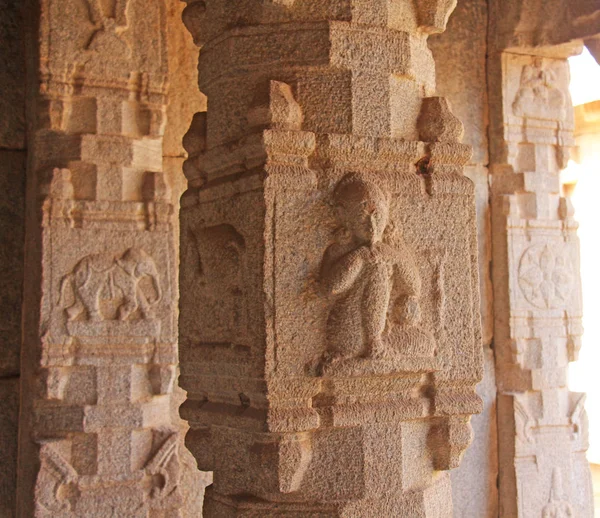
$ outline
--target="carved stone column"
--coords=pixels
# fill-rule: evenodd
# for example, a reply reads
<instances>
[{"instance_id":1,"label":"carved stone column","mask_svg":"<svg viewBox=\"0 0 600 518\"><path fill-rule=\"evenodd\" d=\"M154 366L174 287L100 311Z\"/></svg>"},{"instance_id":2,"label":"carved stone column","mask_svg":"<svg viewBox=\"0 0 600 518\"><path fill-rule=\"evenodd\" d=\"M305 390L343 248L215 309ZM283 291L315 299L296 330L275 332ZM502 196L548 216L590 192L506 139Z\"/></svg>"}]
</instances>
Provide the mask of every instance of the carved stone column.
<instances>
[{"instance_id":1,"label":"carved stone column","mask_svg":"<svg viewBox=\"0 0 600 518\"><path fill-rule=\"evenodd\" d=\"M183 516L188 507L195 481L181 441L183 426L177 412L184 393L177 388L176 269L169 189L162 170L162 138L165 122L167 64L164 2L157 0L46 0L31 2L30 69L29 145L25 303L19 472L18 517L162 517ZM185 479L192 491L184 491Z\"/></svg>"},{"instance_id":2,"label":"carved stone column","mask_svg":"<svg viewBox=\"0 0 600 518\"><path fill-rule=\"evenodd\" d=\"M588 444L584 394L569 392L567 384L568 363L577 359L582 331L577 225L568 199L561 197L559 173L567 164L573 141L573 112L568 90L569 70L566 58L580 47L568 41L577 35L572 29L585 26L575 22L579 8L593 5L573 2L538 11L526 2L493 2L489 77L493 239L493 275L495 298L495 350L498 391L500 482L500 516L508 518L563 516L592 517L593 513L591 478L585 454Z\"/></svg>"},{"instance_id":3,"label":"carved stone column","mask_svg":"<svg viewBox=\"0 0 600 518\"><path fill-rule=\"evenodd\" d=\"M462 127L443 98L435 97L434 66L426 35L443 30L453 2L395 0L391 2L328 2L240 0L189 1L183 17L200 48L200 88L208 97L208 112L197 114L184 143L190 156L184 168L190 186L182 199L181 222L180 335L182 383L189 395L180 412L192 425L186 440L202 470L214 471L214 482L205 495L205 516L273 516L450 517L452 506L448 470L456 466L471 439L469 416L482 408L474 389L482 374L473 184L462 175L472 150L460 142Z\"/></svg>"}]
</instances>

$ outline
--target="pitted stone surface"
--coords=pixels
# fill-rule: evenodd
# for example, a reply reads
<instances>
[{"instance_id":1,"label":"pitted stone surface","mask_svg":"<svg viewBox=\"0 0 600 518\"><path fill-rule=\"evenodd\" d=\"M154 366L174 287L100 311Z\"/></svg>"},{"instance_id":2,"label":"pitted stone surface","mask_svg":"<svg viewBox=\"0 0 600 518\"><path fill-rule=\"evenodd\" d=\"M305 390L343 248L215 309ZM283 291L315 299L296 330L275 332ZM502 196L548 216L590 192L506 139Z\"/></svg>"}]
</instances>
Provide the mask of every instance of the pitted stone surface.
<instances>
[{"instance_id":1,"label":"pitted stone surface","mask_svg":"<svg viewBox=\"0 0 600 518\"><path fill-rule=\"evenodd\" d=\"M435 96L434 66L426 35L444 29L453 2L319 2L286 2L189 2L182 16L200 48L199 86L208 99L208 112L196 114L183 143L190 156L183 167L189 182L181 208L180 334L182 385L189 394L180 411L191 427L185 440L202 470L214 470L214 480L205 497L205 516L405 516L450 517L453 511L449 476L437 472L455 468L472 439L469 416L482 408L474 387L483 374L476 251L474 188L462 171L471 156L471 148L460 143L464 130L446 100Z\"/></svg>"},{"instance_id":2,"label":"pitted stone surface","mask_svg":"<svg viewBox=\"0 0 600 518\"><path fill-rule=\"evenodd\" d=\"M571 38L586 35L591 26L576 18L599 10L590 4L555 4L549 16L525 7L525 2L492 3L488 82L490 86L490 126L492 190L492 235L494 246L495 335L496 375L498 391L500 517L559 516L593 517L591 478L585 454L588 444L584 394L570 392L567 383L568 363L577 360L583 331L577 226L569 199L561 196L559 174L567 165L573 143L573 111L569 91L569 72L566 58L580 45ZM513 25L516 21L531 29L519 33Z\"/></svg>"},{"instance_id":3,"label":"pitted stone surface","mask_svg":"<svg viewBox=\"0 0 600 518\"><path fill-rule=\"evenodd\" d=\"M29 19L41 18L31 37L41 41L39 60L32 53L29 65L40 77L32 76L33 99L29 135L27 271L31 272L25 286L24 353L22 357L23 397L20 425L19 490L17 497L17 517L167 516L197 516L201 511L202 482L193 459L182 443L187 426L177 414L185 393L179 388L176 313L177 292L172 189L163 169L163 144L168 98L168 44L167 17L164 2L73 0L62 2L47 0L30 6Z\"/></svg>"}]
</instances>

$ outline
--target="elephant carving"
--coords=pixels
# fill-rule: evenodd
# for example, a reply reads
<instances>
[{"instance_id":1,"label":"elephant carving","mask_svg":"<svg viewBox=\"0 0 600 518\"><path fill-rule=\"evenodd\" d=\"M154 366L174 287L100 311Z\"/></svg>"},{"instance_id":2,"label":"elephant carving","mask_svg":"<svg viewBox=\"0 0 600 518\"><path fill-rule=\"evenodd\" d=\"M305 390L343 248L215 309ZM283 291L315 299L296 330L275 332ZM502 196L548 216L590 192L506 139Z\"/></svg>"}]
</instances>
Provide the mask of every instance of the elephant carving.
<instances>
[{"instance_id":1,"label":"elephant carving","mask_svg":"<svg viewBox=\"0 0 600 518\"><path fill-rule=\"evenodd\" d=\"M143 319L152 318L152 307L158 303L162 296L159 276L154 260L143 249L134 247L125 251L121 257L115 257L109 254L97 254L89 255L80 260L71 272L64 276L61 282L59 304L63 304L67 292L70 287L73 302L65 310L69 321L80 320L100 321L107 320L126 320L139 309ZM101 303L102 299L118 304L114 317L107 316L108 311L104 310ZM142 289L141 283L142 279L150 279L154 293L149 296L146 292L152 289Z\"/></svg>"}]
</instances>

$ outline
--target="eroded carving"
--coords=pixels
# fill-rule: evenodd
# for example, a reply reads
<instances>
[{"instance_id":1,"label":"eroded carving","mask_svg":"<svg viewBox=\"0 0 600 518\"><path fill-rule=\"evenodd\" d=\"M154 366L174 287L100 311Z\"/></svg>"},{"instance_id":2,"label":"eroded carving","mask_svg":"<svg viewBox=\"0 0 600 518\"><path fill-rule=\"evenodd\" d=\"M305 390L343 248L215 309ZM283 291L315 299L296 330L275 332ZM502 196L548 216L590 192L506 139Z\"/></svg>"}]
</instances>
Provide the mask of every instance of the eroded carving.
<instances>
[{"instance_id":1,"label":"eroded carving","mask_svg":"<svg viewBox=\"0 0 600 518\"><path fill-rule=\"evenodd\" d=\"M431 335L416 327L420 317L421 278L413 254L401 237L388 223L390 204L389 196L374 182L358 174L349 174L340 181L333 194L337 219L342 225L335 242L327 248L322 262L321 279L329 294L335 298L327 321L327 340L328 350L323 361L326 365L340 360L357 359L385 360L397 354L406 353L423 356L433 356L435 346Z\"/></svg>"},{"instance_id":2,"label":"eroded carving","mask_svg":"<svg viewBox=\"0 0 600 518\"><path fill-rule=\"evenodd\" d=\"M132 51L123 37L123 33L127 30L128 26L127 11L129 0L86 0L89 19L95 28L85 48L89 50L94 50L119 49L128 54Z\"/></svg>"},{"instance_id":3,"label":"eroded carving","mask_svg":"<svg viewBox=\"0 0 600 518\"><path fill-rule=\"evenodd\" d=\"M517 439L525 443L530 443L534 442L533 429L536 424L536 420L530 413L526 401L520 402L516 395L514 398L514 406L515 430Z\"/></svg>"},{"instance_id":4,"label":"eroded carving","mask_svg":"<svg viewBox=\"0 0 600 518\"><path fill-rule=\"evenodd\" d=\"M559 468L555 468L552 475L552 484L548 503L544 508L542 512L542 518L574 518L574 512L572 507L564 495L561 472Z\"/></svg>"},{"instance_id":5,"label":"eroded carving","mask_svg":"<svg viewBox=\"0 0 600 518\"><path fill-rule=\"evenodd\" d=\"M179 433L172 433L148 463L145 468L146 472L152 479L152 487L150 497L154 500L163 500L177 490L181 468L178 456L179 437Z\"/></svg>"},{"instance_id":6,"label":"eroded carving","mask_svg":"<svg viewBox=\"0 0 600 518\"><path fill-rule=\"evenodd\" d=\"M572 411L569 418L572 428L572 438L576 440L580 438L585 432L585 424L586 414L585 409L586 393L572 395L577 397L576 402Z\"/></svg>"},{"instance_id":7,"label":"eroded carving","mask_svg":"<svg viewBox=\"0 0 600 518\"><path fill-rule=\"evenodd\" d=\"M566 114L565 106L566 104L565 95L557 84L557 77L555 69L545 65L543 59L536 56L531 63L524 66L521 73L520 86L512 106L515 115L542 119L563 120Z\"/></svg>"},{"instance_id":8,"label":"eroded carving","mask_svg":"<svg viewBox=\"0 0 600 518\"><path fill-rule=\"evenodd\" d=\"M539 308L545 309L561 307L567 302L571 291L573 278L570 262L564 249L549 246L550 245L533 245L526 249L520 260L518 276L519 285L525 298L533 305Z\"/></svg>"},{"instance_id":9,"label":"eroded carving","mask_svg":"<svg viewBox=\"0 0 600 518\"><path fill-rule=\"evenodd\" d=\"M40 449L41 468L38 475L35 489L37 506L43 511L43 516L57 516L57 513L67 513L73 509L75 500L78 498L79 492L76 486L78 476L75 470L56 450L51 444L43 444Z\"/></svg>"},{"instance_id":10,"label":"eroded carving","mask_svg":"<svg viewBox=\"0 0 600 518\"><path fill-rule=\"evenodd\" d=\"M290 85L279 81L269 81L268 88L260 87L248 115L248 122L251 127L287 130L300 130L303 122L303 115L301 107L295 99Z\"/></svg>"},{"instance_id":11,"label":"eroded carving","mask_svg":"<svg viewBox=\"0 0 600 518\"><path fill-rule=\"evenodd\" d=\"M245 336L247 325L247 304L244 292L245 250L245 238L230 224L221 224L199 229L192 235L195 242L196 278L203 295L204 313L207 317L202 326L203 342L225 343L240 345Z\"/></svg>"},{"instance_id":12,"label":"eroded carving","mask_svg":"<svg viewBox=\"0 0 600 518\"><path fill-rule=\"evenodd\" d=\"M143 249L132 247L118 258L110 254L95 254L87 256L80 260L70 273L64 276L61 282L59 304L63 304L70 287L72 302L65 310L69 321L82 320L98 321L109 320L127 320L139 310L143 319L149 319L153 317L152 309L161 299L160 277L153 259ZM141 285L141 281L146 278L150 279L154 293L150 295ZM111 306L116 306L116 311L111 311Z\"/></svg>"}]
</instances>

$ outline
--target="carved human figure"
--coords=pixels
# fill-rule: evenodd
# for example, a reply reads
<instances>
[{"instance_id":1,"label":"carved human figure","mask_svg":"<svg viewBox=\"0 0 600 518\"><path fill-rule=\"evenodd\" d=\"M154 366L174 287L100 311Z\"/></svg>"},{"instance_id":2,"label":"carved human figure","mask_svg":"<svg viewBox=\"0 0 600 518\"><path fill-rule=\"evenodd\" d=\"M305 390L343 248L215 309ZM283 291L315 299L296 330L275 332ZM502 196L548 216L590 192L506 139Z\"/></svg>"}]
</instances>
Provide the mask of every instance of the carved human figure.
<instances>
[{"instance_id":1,"label":"carved human figure","mask_svg":"<svg viewBox=\"0 0 600 518\"><path fill-rule=\"evenodd\" d=\"M417 317L419 310L420 278L411 253L399 238L391 245L384 237L388 226L389 208L389 198L376 183L357 174L349 174L342 179L334 191L335 214L342 227L338 240L327 248L322 262L321 273L322 280L329 293L336 297L328 318L327 327L328 359L359 357L382 358L386 352L383 337L387 321L393 282L399 282L403 296L401 313L406 320Z\"/></svg>"},{"instance_id":2,"label":"carved human figure","mask_svg":"<svg viewBox=\"0 0 600 518\"><path fill-rule=\"evenodd\" d=\"M60 304L65 295L65 291L69 286L72 290L74 302L66 309L68 320L75 320L84 314L86 319L94 321L106 320L105 316L101 313L100 304L101 295L107 292L110 299L116 299L118 290L122 297L117 313L117 318L124 321L139 308L143 318L151 318L151 307L161 299L161 293L159 277L154 261L143 249L133 247L129 249L120 257L116 258L109 254L96 254L87 256L80 260L72 271L62 279L60 290ZM140 287L140 281L145 277L149 277L154 286L155 296L151 301Z\"/></svg>"},{"instance_id":3,"label":"carved human figure","mask_svg":"<svg viewBox=\"0 0 600 518\"><path fill-rule=\"evenodd\" d=\"M536 57L532 63L524 66L522 70L520 81L520 87L515 98L513 105L513 110L516 115L542 118L561 119L564 117L565 98L564 94L557 85L557 80L556 73L552 68L544 66L542 58Z\"/></svg>"}]
</instances>

